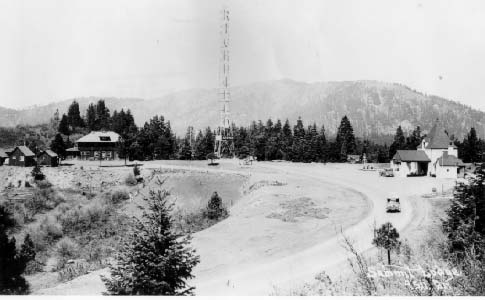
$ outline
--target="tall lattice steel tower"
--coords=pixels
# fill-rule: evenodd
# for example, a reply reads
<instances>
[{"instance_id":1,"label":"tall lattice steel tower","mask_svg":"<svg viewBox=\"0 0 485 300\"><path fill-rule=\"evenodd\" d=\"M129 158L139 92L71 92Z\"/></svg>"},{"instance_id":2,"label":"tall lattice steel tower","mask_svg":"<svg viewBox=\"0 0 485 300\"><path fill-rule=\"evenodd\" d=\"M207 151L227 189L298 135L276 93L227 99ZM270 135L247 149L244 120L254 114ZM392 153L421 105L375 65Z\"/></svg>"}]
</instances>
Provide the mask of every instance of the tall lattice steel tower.
<instances>
[{"instance_id":1,"label":"tall lattice steel tower","mask_svg":"<svg viewBox=\"0 0 485 300\"><path fill-rule=\"evenodd\" d=\"M221 40L220 51L219 74L219 103L220 123L217 130L216 135L215 147L214 152L218 157L227 156L234 157L234 146L233 135L230 116L230 103L231 101L229 75L230 68L229 53L229 11L227 8L223 8L222 13L222 19L220 31Z\"/></svg>"}]
</instances>

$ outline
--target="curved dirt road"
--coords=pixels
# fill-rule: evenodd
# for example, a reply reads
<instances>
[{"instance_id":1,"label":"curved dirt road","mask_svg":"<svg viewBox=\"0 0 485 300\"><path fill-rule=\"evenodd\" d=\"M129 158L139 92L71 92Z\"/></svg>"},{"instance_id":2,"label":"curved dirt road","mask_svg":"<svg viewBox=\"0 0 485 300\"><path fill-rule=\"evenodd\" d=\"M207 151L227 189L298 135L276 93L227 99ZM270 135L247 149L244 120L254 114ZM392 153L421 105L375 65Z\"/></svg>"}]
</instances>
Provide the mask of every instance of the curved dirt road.
<instances>
[{"instance_id":1,"label":"curved dirt road","mask_svg":"<svg viewBox=\"0 0 485 300\"><path fill-rule=\"evenodd\" d=\"M277 287L285 290L312 280L317 273L325 271L330 275L339 275L342 267L346 265L347 252L342 248L340 231L342 227L345 235L354 241L356 248L363 252L372 248L373 228L389 220L402 233L411 232L428 218L429 204L418 196L430 192L432 187L440 188L451 185L452 181L439 181L434 178L381 178L374 172L358 171L359 165L337 164L315 164L269 163L259 162L247 169L240 169L237 164L229 163L221 169L211 169L210 172L250 172L253 178L259 177L274 180L287 181L287 186L264 187L245 196L231 210L231 217L203 231L194 234L193 246L201 256L201 262L194 271L195 278L189 283L196 287L195 294L200 295L270 295ZM310 196L318 204L324 204L328 201L337 201L339 205L329 215L340 214L339 221L331 223L326 219L316 219L303 224L287 222L268 218L267 213L276 207L274 203L281 203L282 199L292 200L300 196ZM98 275L108 275L107 269L103 269L48 289L38 290L35 294L101 294L105 289ZM391 193L397 193L402 201L402 214L385 214L385 199ZM338 192L342 197L330 199L319 195L325 191ZM208 169L201 166L184 166L170 165L175 169ZM271 225L273 232L253 220L263 220ZM272 248L267 245L277 244L280 248Z\"/></svg>"},{"instance_id":2,"label":"curved dirt road","mask_svg":"<svg viewBox=\"0 0 485 300\"><path fill-rule=\"evenodd\" d=\"M312 184L316 182L342 187L351 190L356 190L364 195L371 204L371 208L367 216L342 232L353 241L356 248L363 252L372 248L373 228L389 221L401 232L406 232L412 228L416 220L423 218L428 210L426 201L422 201L418 195L428 192L437 184L436 179L431 178L384 178L378 177L377 172L365 172L357 169L357 165L333 165L278 163L258 163L258 168L264 168L277 171L281 173L305 179ZM267 295L274 292L274 287L287 289L312 280L316 274L324 270L331 275L338 275L349 254L343 248L341 242L341 235L336 232L333 236L315 245L277 260L267 262L249 263L224 271L207 274L200 270L196 270L196 277L192 282L196 287L196 295ZM398 214L387 214L385 211L386 197L394 193L400 196L402 212ZM195 245L198 250L197 243L198 234L195 234ZM225 226L222 221L219 226ZM239 254L233 253L234 257ZM204 235L205 231L199 234Z\"/></svg>"}]
</instances>

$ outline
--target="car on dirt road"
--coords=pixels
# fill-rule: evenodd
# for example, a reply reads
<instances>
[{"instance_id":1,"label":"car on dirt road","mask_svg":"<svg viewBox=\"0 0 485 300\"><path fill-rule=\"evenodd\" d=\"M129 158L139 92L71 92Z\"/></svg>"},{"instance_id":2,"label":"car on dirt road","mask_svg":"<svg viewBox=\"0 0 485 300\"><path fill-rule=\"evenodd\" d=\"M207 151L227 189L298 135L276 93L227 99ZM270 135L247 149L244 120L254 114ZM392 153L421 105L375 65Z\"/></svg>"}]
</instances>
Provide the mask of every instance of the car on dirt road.
<instances>
[{"instance_id":1,"label":"car on dirt road","mask_svg":"<svg viewBox=\"0 0 485 300\"><path fill-rule=\"evenodd\" d=\"M387 169L383 169L379 171L379 175L382 177L394 177L393 169L389 168L385 168Z\"/></svg>"},{"instance_id":2,"label":"car on dirt road","mask_svg":"<svg viewBox=\"0 0 485 300\"><path fill-rule=\"evenodd\" d=\"M398 197L394 195L387 198L386 208L386 212L389 213L401 212L400 201L399 197Z\"/></svg>"}]
</instances>

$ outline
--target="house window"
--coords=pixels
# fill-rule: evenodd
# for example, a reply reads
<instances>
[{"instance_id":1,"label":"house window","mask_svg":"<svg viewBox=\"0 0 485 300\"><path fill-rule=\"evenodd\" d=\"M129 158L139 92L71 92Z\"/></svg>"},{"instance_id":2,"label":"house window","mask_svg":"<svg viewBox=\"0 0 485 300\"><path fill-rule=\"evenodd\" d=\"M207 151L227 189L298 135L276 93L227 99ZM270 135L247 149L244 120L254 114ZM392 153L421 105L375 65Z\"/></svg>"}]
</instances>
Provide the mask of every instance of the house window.
<instances>
[{"instance_id":1,"label":"house window","mask_svg":"<svg viewBox=\"0 0 485 300\"><path fill-rule=\"evenodd\" d=\"M20 161L23 162L24 160L24 156L20 156Z\"/></svg>"}]
</instances>

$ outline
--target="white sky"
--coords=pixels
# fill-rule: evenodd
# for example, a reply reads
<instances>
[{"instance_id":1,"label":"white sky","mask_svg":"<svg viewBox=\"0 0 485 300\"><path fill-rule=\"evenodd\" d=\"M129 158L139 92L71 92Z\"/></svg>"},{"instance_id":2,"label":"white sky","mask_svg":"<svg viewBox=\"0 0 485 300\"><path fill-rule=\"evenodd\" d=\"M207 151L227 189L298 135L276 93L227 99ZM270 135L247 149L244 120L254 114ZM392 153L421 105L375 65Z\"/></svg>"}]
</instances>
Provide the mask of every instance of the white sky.
<instances>
[{"instance_id":1,"label":"white sky","mask_svg":"<svg viewBox=\"0 0 485 300\"><path fill-rule=\"evenodd\" d=\"M231 72L233 85L284 78L312 82L368 79L402 83L421 91L445 97L485 110L483 91L485 80L485 1L436 1L422 0L390 1L337 0L327 1L295 0L234 1L180 0L169 1L123 0L0 0L0 106L17 108L82 96L109 96L154 98L170 91L192 88L211 88L217 86L219 37L219 19L221 4L226 3L231 12Z\"/></svg>"}]
</instances>

